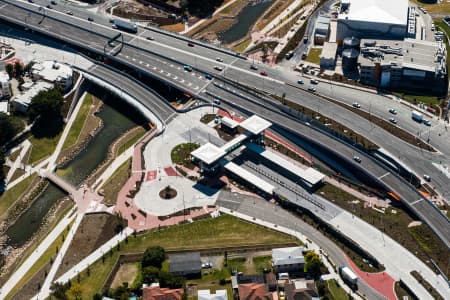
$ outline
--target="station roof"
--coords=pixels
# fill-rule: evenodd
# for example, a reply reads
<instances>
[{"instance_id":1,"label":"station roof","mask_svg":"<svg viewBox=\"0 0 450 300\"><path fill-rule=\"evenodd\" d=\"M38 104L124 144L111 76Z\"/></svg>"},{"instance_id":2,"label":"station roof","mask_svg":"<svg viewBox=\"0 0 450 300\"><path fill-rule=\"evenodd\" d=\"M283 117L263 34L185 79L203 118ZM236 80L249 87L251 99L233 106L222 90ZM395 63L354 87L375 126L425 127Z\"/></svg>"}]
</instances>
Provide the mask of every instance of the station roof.
<instances>
[{"instance_id":1,"label":"station roof","mask_svg":"<svg viewBox=\"0 0 450 300\"><path fill-rule=\"evenodd\" d=\"M233 129L236 128L239 124L240 123L226 116L224 116L221 121L222 124L228 127Z\"/></svg>"},{"instance_id":2,"label":"station roof","mask_svg":"<svg viewBox=\"0 0 450 300\"><path fill-rule=\"evenodd\" d=\"M226 161L225 163L224 161L224 168L229 171L233 173L246 181L252 184L261 190L267 193L268 194L273 194L275 187L253 174L236 164L235 163Z\"/></svg>"},{"instance_id":3,"label":"station roof","mask_svg":"<svg viewBox=\"0 0 450 300\"><path fill-rule=\"evenodd\" d=\"M326 176L315 169L308 167L302 168L295 164L287 160L281 156L271 151L265 149L257 145L251 143L247 143L246 146L247 148L284 169L294 174L313 186L320 182Z\"/></svg>"},{"instance_id":4,"label":"station roof","mask_svg":"<svg viewBox=\"0 0 450 300\"><path fill-rule=\"evenodd\" d=\"M216 146L210 143L207 143L192 152L191 153L192 156L202 161L207 164L211 164L223 157L226 153L223 149Z\"/></svg>"},{"instance_id":5,"label":"station roof","mask_svg":"<svg viewBox=\"0 0 450 300\"><path fill-rule=\"evenodd\" d=\"M227 153L231 150L237 148L237 145L239 145L249 137L245 134L240 134L240 135L233 139L228 142L220 147L223 151Z\"/></svg>"},{"instance_id":6,"label":"station roof","mask_svg":"<svg viewBox=\"0 0 450 300\"><path fill-rule=\"evenodd\" d=\"M256 115L253 115L240 123L240 126L251 133L255 135L259 134L268 128L272 125L272 123Z\"/></svg>"},{"instance_id":7,"label":"station roof","mask_svg":"<svg viewBox=\"0 0 450 300\"><path fill-rule=\"evenodd\" d=\"M350 5L348 11L340 14L339 19L347 20L362 21L378 23L397 24L406 26L407 22L408 4L408 0L394 0L396 1L388 0L350 0Z\"/></svg>"}]
</instances>

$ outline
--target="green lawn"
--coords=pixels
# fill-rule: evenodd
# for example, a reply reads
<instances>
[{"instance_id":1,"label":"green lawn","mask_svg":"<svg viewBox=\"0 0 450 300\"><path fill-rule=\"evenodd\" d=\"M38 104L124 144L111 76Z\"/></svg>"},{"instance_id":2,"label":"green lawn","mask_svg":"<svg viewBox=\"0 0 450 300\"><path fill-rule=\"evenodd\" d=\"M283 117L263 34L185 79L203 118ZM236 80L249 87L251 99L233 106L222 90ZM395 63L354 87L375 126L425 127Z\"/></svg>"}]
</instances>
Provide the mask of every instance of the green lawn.
<instances>
[{"instance_id":1,"label":"green lawn","mask_svg":"<svg viewBox=\"0 0 450 300\"><path fill-rule=\"evenodd\" d=\"M163 247L167 250L177 250L203 248L217 248L250 245L271 244L293 242L298 242L294 237L288 236L254 224L243 221L229 215L224 215L217 218L194 222L190 224L170 226L160 231L156 230L149 231L136 237L130 236L127 241L122 242L120 249L120 253L133 253L142 252L149 247L159 245ZM85 270L81 275L81 279L80 283L83 291L83 295L85 299L91 299L95 293L100 290L119 255L115 248L112 253L105 254L105 260L103 264L101 259L93 264L90 269L91 273L88 278Z\"/></svg>"},{"instance_id":2,"label":"green lawn","mask_svg":"<svg viewBox=\"0 0 450 300\"><path fill-rule=\"evenodd\" d=\"M12 206L28 188L31 183L37 176L36 174L33 175L28 177L10 189L4 192L0 197L0 219L4 219L5 217L4 215L8 208Z\"/></svg>"},{"instance_id":3,"label":"green lawn","mask_svg":"<svg viewBox=\"0 0 450 300\"><path fill-rule=\"evenodd\" d=\"M311 48L309 51L308 55L305 60L312 63L320 65L320 57L322 50L321 48Z\"/></svg>"},{"instance_id":4,"label":"green lawn","mask_svg":"<svg viewBox=\"0 0 450 300\"><path fill-rule=\"evenodd\" d=\"M196 143L184 143L176 146L172 149L171 154L171 159L173 163L186 166L188 168L193 169L194 165L192 162L191 158L190 153L200 147L200 145Z\"/></svg>"},{"instance_id":5,"label":"green lawn","mask_svg":"<svg viewBox=\"0 0 450 300\"><path fill-rule=\"evenodd\" d=\"M31 152L29 160L27 163L32 164L37 162L51 155L55 149L57 145L63 131L62 129L59 134L52 138L36 138L33 136L29 138L30 143L32 144L31 148Z\"/></svg>"},{"instance_id":6,"label":"green lawn","mask_svg":"<svg viewBox=\"0 0 450 300\"><path fill-rule=\"evenodd\" d=\"M233 47L233 49L231 49L239 53L243 53L250 44L251 43L251 39L247 39Z\"/></svg>"},{"instance_id":7,"label":"green lawn","mask_svg":"<svg viewBox=\"0 0 450 300\"><path fill-rule=\"evenodd\" d=\"M28 280L30 280L42 267L48 263L53 256L57 253L56 248L60 249L64 241L62 236L67 236L67 234L74 221L72 221L66 228L54 241L49 247L28 271L20 280L5 298L6 299L10 299L16 293L20 290L22 286L26 284Z\"/></svg>"},{"instance_id":8,"label":"green lawn","mask_svg":"<svg viewBox=\"0 0 450 300\"><path fill-rule=\"evenodd\" d=\"M106 182L102 187L104 191L104 198L103 202L108 205L114 205L116 202L118 193L130 176L131 164L131 157L121 165Z\"/></svg>"},{"instance_id":9,"label":"green lawn","mask_svg":"<svg viewBox=\"0 0 450 300\"><path fill-rule=\"evenodd\" d=\"M120 146L117 152L117 156L118 156L124 152L138 141L141 137L145 135L147 131L142 127L138 127L140 128L136 130L133 135L128 137L130 139Z\"/></svg>"},{"instance_id":10,"label":"green lawn","mask_svg":"<svg viewBox=\"0 0 450 300\"><path fill-rule=\"evenodd\" d=\"M93 104L93 98L91 94L86 94L82 104L76 117L72 125L64 143L62 150L67 148L76 144L83 128L92 104Z\"/></svg>"},{"instance_id":11,"label":"green lawn","mask_svg":"<svg viewBox=\"0 0 450 300\"><path fill-rule=\"evenodd\" d=\"M264 270L265 269L271 270L272 266L271 263L272 257L270 256L261 256L259 257L254 257L253 260L254 265L257 273L262 273Z\"/></svg>"},{"instance_id":12,"label":"green lawn","mask_svg":"<svg viewBox=\"0 0 450 300\"><path fill-rule=\"evenodd\" d=\"M432 105L433 104L439 104L439 102L438 98L434 96L420 95L413 95L402 93L393 93L394 95L407 101L412 103L416 103L423 102L423 103Z\"/></svg>"},{"instance_id":13,"label":"green lawn","mask_svg":"<svg viewBox=\"0 0 450 300\"><path fill-rule=\"evenodd\" d=\"M334 279L327 281L329 290L335 300L348 300L349 298L347 294L343 288L339 287Z\"/></svg>"}]
</instances>

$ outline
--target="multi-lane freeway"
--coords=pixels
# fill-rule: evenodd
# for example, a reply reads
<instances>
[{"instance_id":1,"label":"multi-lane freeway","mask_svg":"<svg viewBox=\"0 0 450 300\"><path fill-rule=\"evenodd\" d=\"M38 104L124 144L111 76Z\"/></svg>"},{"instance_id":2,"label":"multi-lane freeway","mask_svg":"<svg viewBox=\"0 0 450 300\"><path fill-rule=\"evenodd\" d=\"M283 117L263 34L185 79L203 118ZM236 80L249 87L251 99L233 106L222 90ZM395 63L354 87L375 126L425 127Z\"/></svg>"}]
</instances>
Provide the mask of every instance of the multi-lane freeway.
<instances>
[{"instance_id":1,"label":"multi-lane freeway","mask_svg":"<svg viewBox=\"0 0 450 300\"><path fill-rule=\"evenodd\" d=\"M248 95L252 100L228 92L210 83L221 81L222 76L249 86L254 87L280 95L284 93L290 98L314 109L320 104L331 119L334 113L339 122L347 120L348 126L358 132L370 136L374 126L350 112L305 91L285 85L285 81L293 81L280 70L261 65L257 71L250 68L251 63L227 52L198 44L193 47L188 46L185 40L151 30L140 30L137 35L124 34L111 45L107 42L119 32L111 29L108 24L87 21L87 19L44 8L40 6L22 2L5 0L0 3L0 18L34 30L87 50L101 54L106 54L109 58L157 78L168 84L202 97L209 97L216 95L236 104L240 107L260 114L282 127L299 134L312 143L319 143L352 165L351 157L355 153L355 149L321 132L314 130L281 112L274 103L266 103L267 107L261 106L261 100ZM363 160L360 165L354 167L372 176L374 181L378 181L388 189L396 192L409 207L434 230L447 246L450 247L450 224L448 218L444 215L427 199L422 198L413 187L381 166L370 156L360 153ZM412 161L424 161L421 151L393 137L382 129L377 129L379 136L375 142L390 152L402 148L407 149L403 155ZM205 72L219 77L211 81L205 78ZM183 64L190 64L193 68L192 72L184 71ZM442 174L431 175L438 185ZM117 73L116 81L120 81L122 75ZM266 71L267 77L260 74L261 70ZM105 79L115 80L113 76ZM427 164L424 169L431 170ZM219 65L223 70L215 69ZM150 41L147 37L154 38ZM120 44L123 37L123 45Z\"/></svg>"}]
</instances>

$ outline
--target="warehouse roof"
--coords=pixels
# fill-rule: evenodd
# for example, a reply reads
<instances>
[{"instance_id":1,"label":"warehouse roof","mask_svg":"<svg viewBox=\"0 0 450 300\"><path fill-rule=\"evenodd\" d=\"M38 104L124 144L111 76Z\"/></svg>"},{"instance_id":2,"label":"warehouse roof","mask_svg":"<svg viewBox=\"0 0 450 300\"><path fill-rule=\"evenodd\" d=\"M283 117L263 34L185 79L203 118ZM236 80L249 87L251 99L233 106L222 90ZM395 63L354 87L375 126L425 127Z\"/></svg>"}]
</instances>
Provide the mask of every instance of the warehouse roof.
<instances>
[{"instance_id":1,"label":"warehouse roof","mask_svg":"<svg viewBox=\"0 0 450 300\"><path fill-rule=\"evenodd\" d=\"M272 123L256 115L253 115L240 123L240 126L251 133L255 135L259 134L272 125Z\"/></svg>"},{"instance_id":2,"label":"warehouse roof","mask_svg":"<svg viewBox=\"0 0 450 300\"><path fill-rule=\"evenodd\" d=\"M207 164L209 164L213 163L225 155L226 153L224 150L210 143L208 143L203 145L197 149L191 152L191 155Z\"/></svg>"},{"instance_id":3,"label":"warehouse roof","mask_svg":"<svg viewBox=\"0 0 450 300\"><path fill-rule=\"evenodd\" d=\"M359 21L364 21L378 23L397 24L406 26L407 22L408 4L408 0L394 0L396 1L388 0L350 0L350 7L347 11L339 15L339 19L345 19Z\"/></svg>"}]
</instances>

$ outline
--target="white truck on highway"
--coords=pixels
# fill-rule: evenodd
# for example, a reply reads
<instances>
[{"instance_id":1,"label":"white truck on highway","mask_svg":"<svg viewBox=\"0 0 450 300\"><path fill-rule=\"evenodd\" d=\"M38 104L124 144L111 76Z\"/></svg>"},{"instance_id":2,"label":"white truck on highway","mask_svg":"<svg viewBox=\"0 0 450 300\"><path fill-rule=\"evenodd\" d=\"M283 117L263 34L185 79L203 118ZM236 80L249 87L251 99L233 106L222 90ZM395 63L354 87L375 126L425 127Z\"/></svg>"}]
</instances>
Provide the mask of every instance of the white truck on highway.
<instances>
[{"instance_id":1,"label":"white truck on highway","mask_svg":"<svg viewBox=\"0 0 450 300\"><path fill-rule=\"evenodd\" d=\"M423 121L423 117L422 113L421 113L417 111L413 110L412 113L412 119L420 123Z\"/></svg>"},{"instance_id":2,"label":"white truck on highway","mask_svg":"<svg viewBox=\"0 0 450 300\"><path fill-rule=\"evenodd\" d=\"M344 281L345 282L353 289L357 289L357 282L358 278L356 274L349 268L345 266L341 265L338 269L340 275Z\"/></svg>"}]
</instances>

